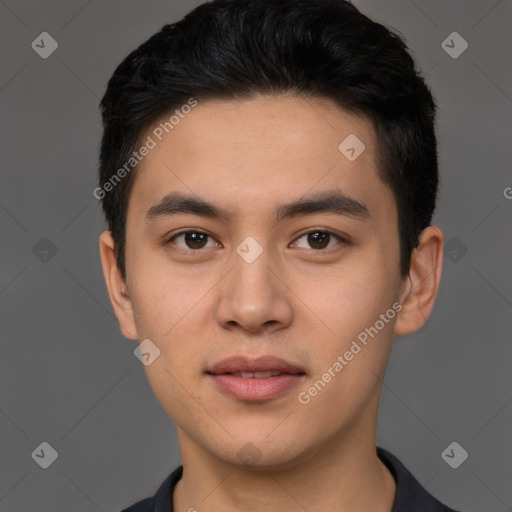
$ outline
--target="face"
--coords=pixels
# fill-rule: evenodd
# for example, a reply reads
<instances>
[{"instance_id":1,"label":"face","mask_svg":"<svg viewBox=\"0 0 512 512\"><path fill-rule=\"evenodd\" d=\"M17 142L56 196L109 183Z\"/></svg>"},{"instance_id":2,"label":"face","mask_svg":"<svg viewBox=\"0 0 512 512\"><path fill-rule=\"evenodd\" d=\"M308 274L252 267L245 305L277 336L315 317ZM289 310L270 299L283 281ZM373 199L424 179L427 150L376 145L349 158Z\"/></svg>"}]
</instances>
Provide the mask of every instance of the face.
<instances>
[{"instance_id":1,"label":"face","mask_svg":"<svg viewBox=\"0 0 512 512\"><path fill-rule=\"evenodd\" d=\"M148 132L157 144L140 163L129 201L126 234L126 286L128 307L117 313L126 336L151 341L161 353L145 370L156 397L177 426L182 450L192 446L220 459L237 464L250 459L268 467L292 465L342 438L354 440L375 430L380 383L388 359L403 281L399 269L399 246L397 210L391 189L380 180L376 165L376 138L369 120L347 113L328 100L289 97L254 98L246 101L211 101L200 103L160 140Z\"/></svg>"}]
</instances>

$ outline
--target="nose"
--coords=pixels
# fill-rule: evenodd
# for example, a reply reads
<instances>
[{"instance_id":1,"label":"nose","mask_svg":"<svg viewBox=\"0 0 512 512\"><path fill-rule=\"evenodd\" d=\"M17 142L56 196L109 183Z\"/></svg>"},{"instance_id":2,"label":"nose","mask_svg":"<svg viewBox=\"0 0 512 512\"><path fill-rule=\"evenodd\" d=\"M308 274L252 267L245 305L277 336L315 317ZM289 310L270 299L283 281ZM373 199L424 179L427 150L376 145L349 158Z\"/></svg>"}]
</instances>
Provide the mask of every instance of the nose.
<instances>
[{"instance_id":1,"label":"nose","mask_svg":"<svg viewBox=\"0 0 512 512\"><path fill-rule=\"evenodd\" d=\"M291 323L293 315L291 299L293 295L290 289L286 284L282 269L278 268L276 261L272 261L270 251L265 250L252 262L247 261L236 253L233 256L233 267L221 284L217 291L220 295L217 310L217 320L222 327L228 329L238 328L250 333L273 332L286 327Z\"/></svg>"}]
</instances>

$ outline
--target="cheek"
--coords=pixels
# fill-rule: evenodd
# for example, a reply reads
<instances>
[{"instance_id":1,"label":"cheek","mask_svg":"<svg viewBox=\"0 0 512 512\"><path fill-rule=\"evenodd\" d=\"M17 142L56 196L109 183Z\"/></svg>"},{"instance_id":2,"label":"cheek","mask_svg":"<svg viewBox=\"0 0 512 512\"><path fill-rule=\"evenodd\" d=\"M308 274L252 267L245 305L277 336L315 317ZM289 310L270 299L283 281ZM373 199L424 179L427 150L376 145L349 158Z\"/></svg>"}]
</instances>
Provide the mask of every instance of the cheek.
<instances>
[{"instance_id":1,"label":"cheek","mask_svg":"<svg viewBox=\"0 0 512 512\"><path fill-rule=\"evenodd\" d=\"M357 266L353 265L341 268L337 271L333 269L323 276L319 276L314 280L303 284L304 290L301 295L306 298L306 302L317 315L318 319L323 321L332 330L334 335L354 334L354 329L363 328L371 321L372 325L391 305L393 301L395 284L386 269L379 267L379 263L375 261L368 265Z\"/></svg>"},{"instance_id":2,"label":"cheek","mask_svg":"<svg viewBox=\"0 0 512 512\"><path fill-rule=\"evenodd\" d=\"M345 418L356 417L376 394L388 360L393 334L393 325L396 312L392 307L394 298L386 272L378 272L375 267L373 273L352 271L349 275L333 276L328 291L322 290L318 282L308 295L312 303L316 303L315 314L322 322L316 321L322 334L316 336L318 343L316 350L310 345L312 370L309 387L302 390L307 394L312 393L311 408L316 412L310 415L319 417L332 414L332 410L343 410ZM309 323L310 330L314 324Z\"/></svg>"},{"instance_id":3,"label":"cheek","mask_svg":"<svg viewBox=\"0 0 512 512\"><path fill-rule=\"evenodd\" d=\"M211 276L205 275L198 276L197 279L185 272L178 266L169 264L162 256L148 251L147 254L135 253L131 268L127 270L131 280L130 288L135 319L139 332L147 337L158 339L163 341L172 336L177 327L190 322L189 317L196 312L196 308L205 293L212 285L210 284Z\"/></svg>"},{"instance_id":4,"label":"cheek","mask_svg":"<svg viewBox=\"0 0 512 512\"><path fill-rule=\"evenodd\" d=\"M348 365L340 372L331 389L336 389L340 400L349 400L347 393L354 391L352 384L357 387L362 382L369 384L375 379L368 380L370 370L379 375L388 358L393 334L393 329L396 313L392 308L395 298L393 278L384 267L374 264L358 268L354 266L348 271L331 272L329 279L325 282L321 279L314 281L304 295L307 299L307 304L315 313L314 318L308 311L308 315L313 320L307 324L310 330L317 324L317 349L311 350L315 376L319 377L336 363L338 357L348 352Z\"/></svg>"}]
</instances>

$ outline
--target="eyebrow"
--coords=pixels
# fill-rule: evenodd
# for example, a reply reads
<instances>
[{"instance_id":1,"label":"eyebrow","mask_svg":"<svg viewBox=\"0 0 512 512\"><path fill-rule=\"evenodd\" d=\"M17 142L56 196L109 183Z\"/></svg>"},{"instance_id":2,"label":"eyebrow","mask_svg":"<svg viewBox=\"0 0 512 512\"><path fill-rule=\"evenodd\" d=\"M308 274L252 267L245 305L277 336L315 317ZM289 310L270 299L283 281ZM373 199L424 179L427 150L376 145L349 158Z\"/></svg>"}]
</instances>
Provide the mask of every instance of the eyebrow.
<instances>
[{"instance_id":1,"label":"eyebrow","mask_svg":"<svg viewBox=\"0 0 512 512\"><path fill-rule=\"evenodd\" d=\"M329 191L301 198L295 201L277 206L273 212L276 220L281 221L285 219L321 213L327 213L351 217L357 219L365 220L369 218L369 210L364 204L344 194L340 191ZM197 197L175 192L167 195L158 203L148 209L146 213L146 221L151 222L158 218L181 214L189 214L228 221L234 217L233 212Z\"/></svg>"}]
</instances>

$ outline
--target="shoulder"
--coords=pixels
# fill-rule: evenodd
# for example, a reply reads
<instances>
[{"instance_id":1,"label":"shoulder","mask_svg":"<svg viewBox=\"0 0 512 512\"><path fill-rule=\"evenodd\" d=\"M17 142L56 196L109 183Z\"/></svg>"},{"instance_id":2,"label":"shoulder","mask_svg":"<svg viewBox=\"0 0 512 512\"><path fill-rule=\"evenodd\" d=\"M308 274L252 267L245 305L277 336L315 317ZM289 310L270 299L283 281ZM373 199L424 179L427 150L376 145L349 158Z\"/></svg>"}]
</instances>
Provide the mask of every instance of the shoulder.
<instances>
[{"instance_id":1,"label":"shoulder","mask_svg":"<svg viewBox=\"0 0 512 512\"><path fill-rule=\"evenodd\" d=\"M146 498L131 505L119 512L173 512L172 500L172 496L175 486L182 476L183 468L184 467L180 466L171 472L160 485L154 496Z\"/></svg>"},{"instance_id":2,"label":"shoulder","mask_svg":"<svg viewBox=\"0 0 512 512\"><path fill-rule=\"evenodd\" d=\"M154 499L153 497L147 498L140 501L122 510L121 512L153 512L154 508Z\"/></svg>"},{"instance_id":3,"label":"shoulder","mask_svg":"<svg viewBox=\"0 0 512 512\"><path fill-rule=\"evenodd\" d=\"M395 501L391 512L409 512L419 510L422 512L460 512L449 507L442 503L424 489L423 487L412 474L397 457L381 447L377 447L377 453L380 459L386 466L393 476L396 483L396 492Z\"/></svg>"}]
</instances>

